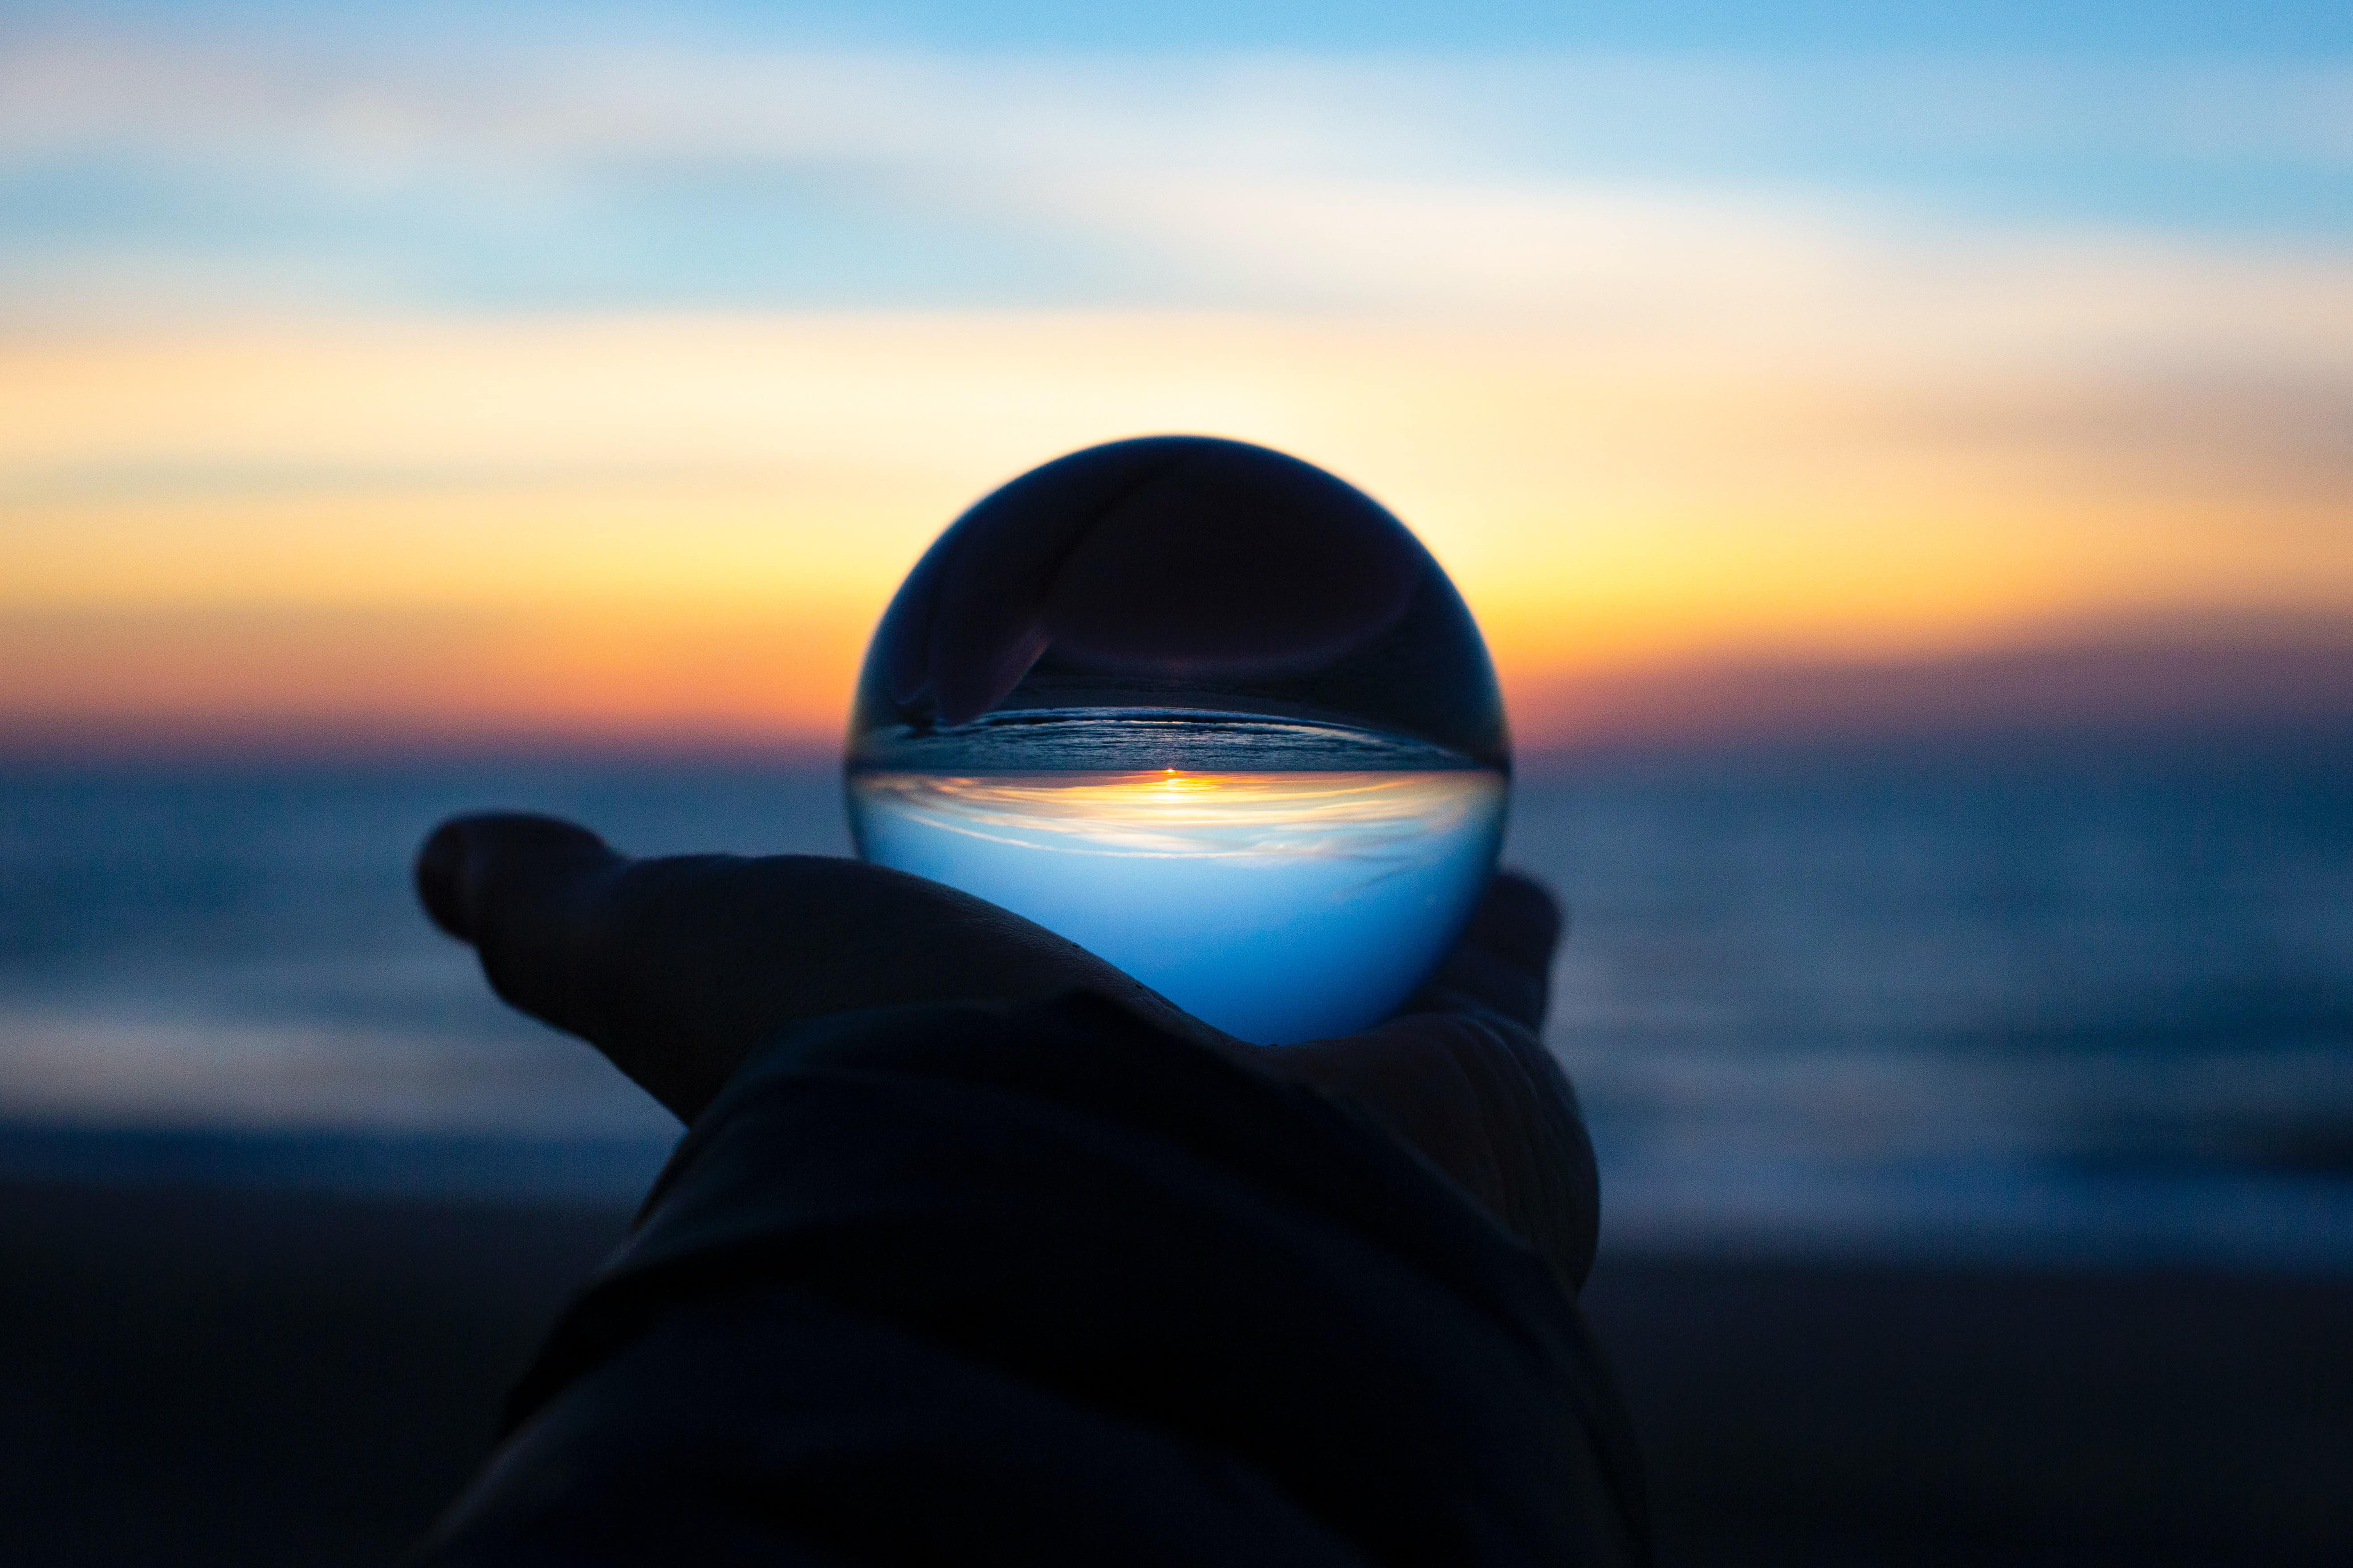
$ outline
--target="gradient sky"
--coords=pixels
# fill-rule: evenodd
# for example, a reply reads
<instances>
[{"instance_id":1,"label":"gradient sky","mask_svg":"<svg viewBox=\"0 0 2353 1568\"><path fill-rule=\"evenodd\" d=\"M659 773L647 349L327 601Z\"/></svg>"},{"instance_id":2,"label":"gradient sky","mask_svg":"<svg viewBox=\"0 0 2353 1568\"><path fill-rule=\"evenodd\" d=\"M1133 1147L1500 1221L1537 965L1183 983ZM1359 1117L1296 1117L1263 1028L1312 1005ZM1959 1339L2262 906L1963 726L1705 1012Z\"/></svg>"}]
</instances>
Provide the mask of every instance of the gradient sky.
<instances>
[{"instance_id":1,"label":"gradient sky","mask_svg":"<svg viewBox=\"0 0 2353 1568\"><path fill-rule=\"evenodd\" d=\"M1705 672L1776 666L1989 668L2032 647L2346 640L2353 617L2353 22L2343 6L1793 5L1101 7L1060 0L972 6L100 5L0 7L0 721L22 733L311 728L456 735L818 737L837 726L866 629L922 544L977 493L1060 450L1145 431L1198 430L1269 442L1334 468L1398 510L1456 574L1499 653L1524 738L1575 738L1672 688L1696 726L1759 689Z\"/></svg>"}]
</instances>

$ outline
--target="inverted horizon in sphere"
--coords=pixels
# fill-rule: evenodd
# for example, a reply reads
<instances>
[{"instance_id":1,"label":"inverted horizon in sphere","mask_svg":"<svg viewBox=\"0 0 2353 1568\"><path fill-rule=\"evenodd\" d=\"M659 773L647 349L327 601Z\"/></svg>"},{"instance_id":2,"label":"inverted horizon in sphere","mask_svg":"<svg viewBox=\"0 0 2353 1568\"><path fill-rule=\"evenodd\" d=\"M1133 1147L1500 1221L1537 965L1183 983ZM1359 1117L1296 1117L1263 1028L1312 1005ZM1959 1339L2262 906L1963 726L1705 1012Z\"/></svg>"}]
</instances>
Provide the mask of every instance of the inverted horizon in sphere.
<instances>
[{"instance_id":1,"label":"inverted horizon in sphere","mask_svg":"<svg viewBox=\"0 0 2353 1568\"><path fill-rule=\"evenodd\" d=\"M852 773L849 786L853 831L864 858L962 889L1022 915L1087 948L1209 1024L1255 1044L1282 1044L1349 1033L1388 1017L1424 979L1462 927L1483 888L1501 837L1508 787L1501 773L1481 769L1197 773L1169 770L973 775L890 771Z\"/></svg>"},{"instance_id":2,"label":"inverted horizon in sphere","mask_svg":"<svg viewBox=\"0 0 2353 1568\"><path fill-rule=\"evenodd\" d=\"M1455 831L1482 803L1482 791L1465 783L1463 771L1194 772L1172 768L1136 772L1050 772L966 775L880 771L860 775L852 786L871 799L892 798L895 808L940 830L993 841L1077 853L1132 856L1306 856L1358 860L1370 867L1411 852L1415 839Z\"/></svg>"}]
</instances>

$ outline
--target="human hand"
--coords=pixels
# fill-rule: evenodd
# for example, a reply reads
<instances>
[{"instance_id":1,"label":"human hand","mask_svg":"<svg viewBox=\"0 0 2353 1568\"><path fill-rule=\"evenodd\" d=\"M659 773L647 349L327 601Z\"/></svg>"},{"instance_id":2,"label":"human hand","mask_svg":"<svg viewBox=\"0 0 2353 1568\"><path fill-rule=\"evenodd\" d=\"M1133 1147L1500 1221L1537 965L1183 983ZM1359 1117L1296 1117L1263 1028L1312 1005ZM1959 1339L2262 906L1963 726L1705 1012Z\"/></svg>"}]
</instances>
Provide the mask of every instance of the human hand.
<instances>
[{"instance_id":1,"label":"human hand","mask_svg":"<svg viewBox=\"0 0 2353 1568\"><path fill-rule=\"evenodd\" d=\"M476 947L494 991L517 1008L586 1040L684 1121L694 1119L760 1041L785 1026L846 1010L921 1002L1041 1000L1080 987L1104 994L1160 1026L1267 1075L1313 1086L1356 1105L1446 1174L1505 1226L1536 1247L1572 1290L1590 1268L1599 1194L1590 1149L1567 1084L1538 1037L1560 919L1543 889L1513 872L1498 875L1458 946L1399 1016L1356 1037L1280 1047L1251 1047L1211 1028L1087 951L1005 910L943 885L865 862L821 857L628 858L575 825L543 816L492 814L448 820L426 842L415 869L420 899L438 927Z\"/></svg>"}]
</instances>

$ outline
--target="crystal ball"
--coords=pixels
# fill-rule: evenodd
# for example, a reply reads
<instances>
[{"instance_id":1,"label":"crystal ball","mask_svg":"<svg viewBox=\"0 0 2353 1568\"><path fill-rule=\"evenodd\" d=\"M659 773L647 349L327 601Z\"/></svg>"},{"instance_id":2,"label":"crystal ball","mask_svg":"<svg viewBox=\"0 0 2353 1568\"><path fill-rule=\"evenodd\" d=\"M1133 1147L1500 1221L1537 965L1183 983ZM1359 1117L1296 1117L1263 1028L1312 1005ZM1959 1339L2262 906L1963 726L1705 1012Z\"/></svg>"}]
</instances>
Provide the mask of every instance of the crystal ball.
<instances>
[{"instance_id":1,"label":"crystal ball","mask_svg":"<svg viewBox=\"0 0 2353 1568\"><path fill-rule=\"evenodd\" d=\"M1508 801L1509 745L1500 694L1483 643L1460 595L1419 540L1372 499L1324 470L1265 447L1194 436L1111 442L1058 458L1008 482L959 517L923 556L883 614L857 689L846 760L850 827L862 858L975 893L1076 942L1213 1026L1256 1044L1285 1044L1350 1033L1388 1017L1424 981L1461 932L1493 869Z\"/></svg>"}]
</instances>

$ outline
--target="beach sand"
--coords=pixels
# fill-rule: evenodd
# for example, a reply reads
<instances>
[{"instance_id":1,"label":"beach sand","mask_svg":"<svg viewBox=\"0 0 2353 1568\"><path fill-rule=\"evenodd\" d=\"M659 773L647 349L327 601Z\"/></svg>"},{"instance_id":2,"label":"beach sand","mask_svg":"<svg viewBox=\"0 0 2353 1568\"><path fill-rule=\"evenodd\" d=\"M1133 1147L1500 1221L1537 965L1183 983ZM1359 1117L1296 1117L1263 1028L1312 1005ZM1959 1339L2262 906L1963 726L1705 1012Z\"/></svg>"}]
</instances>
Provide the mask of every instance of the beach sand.
<instances>
[{"instance_id":1,"label":"beach sand","mask_svg":"<svg viewBox=\"0 0 2353 1568\"><path fill-rule=\"evenodd\" d=\"M1675 1564L2306 1564L2353 1559L2353 1282L2153 1272L2129 1275L1656 1258L1609 1253L1586 1297L1642 1427L1667 1562ZM378 1563L395 1561L479 1462L502 1391L564 1299L618 1237L627 1216L615 1209L431 1205L232 1189L121 1188L0 1184L0 1562L25 1566Z\"/></svg>"}]
</instances>

